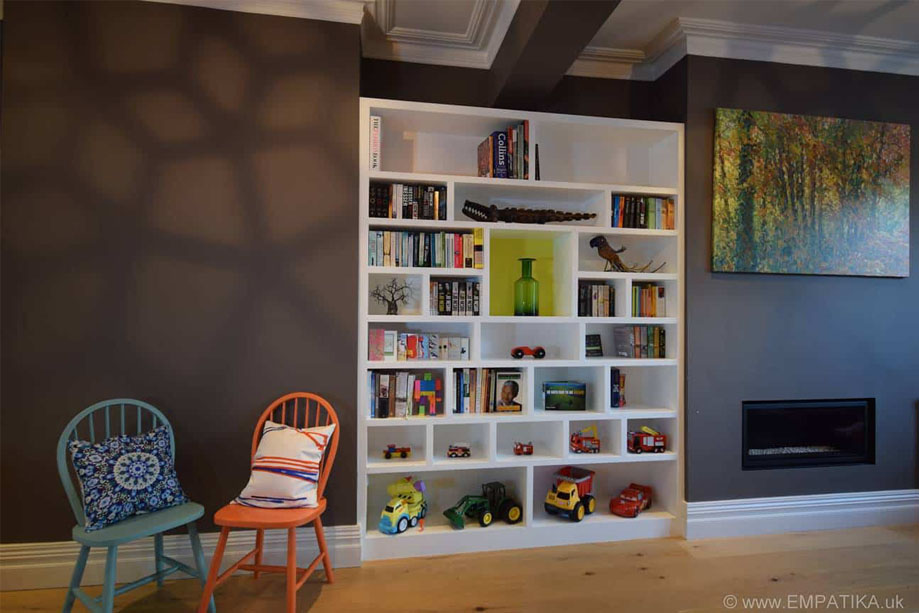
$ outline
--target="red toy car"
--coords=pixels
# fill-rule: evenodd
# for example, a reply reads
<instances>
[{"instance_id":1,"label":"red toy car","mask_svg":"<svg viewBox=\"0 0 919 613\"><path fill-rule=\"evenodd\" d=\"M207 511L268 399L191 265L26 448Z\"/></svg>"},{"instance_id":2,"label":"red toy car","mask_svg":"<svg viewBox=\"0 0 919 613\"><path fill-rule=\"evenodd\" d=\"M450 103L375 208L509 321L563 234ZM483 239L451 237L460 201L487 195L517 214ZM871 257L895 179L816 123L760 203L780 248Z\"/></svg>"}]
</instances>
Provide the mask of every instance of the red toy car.
<instances>
[{"instance_id":1,"label":"red toy car","mask_svg":"<svg viewBox=\"0 0 919 613\"><path fill-rule=\"evenodd\" d=\"M383 455L385 459L390 459L397 456L403 458L408 458L411 454L411 447L405 446L400 447L394 444L388 444L386 448L383 451Z\"/></svg>"},{"instance_id":2,"label":"red toy car","mask_svg":"<svg viewBox=\"0 0 919 613\"><path fill-rule=\"evenodd\" d=\"M518 442L514 442L514 455L532 455L534 450L532 442L526 443Z\"/></svg>"},{"instance_id":3,"label":"red toy car","mask_svg":"<svg viewBox=\"0 0 919 613\"><path fill-rule=\"evenodd\" d=\"M609 507L611 513L624 517L634 518L642 511L650 507L652 499L652 487L631 483L628 487L621 492L617 498L611 498Z\"/></svg>"},{"instance_id":4,"label":"red toy car","mask_svg":"<svg viewBox=\"0 0 919 613\"><path fill-rule=\"evenodd\" d=\"M532 356L536 359L541 359L546 356L546 352L544 348L540 346L533 347L523 346L519 346L511 349L510 355L515 359L521 359L528 355Z\"/></svg>"}]
</instances>

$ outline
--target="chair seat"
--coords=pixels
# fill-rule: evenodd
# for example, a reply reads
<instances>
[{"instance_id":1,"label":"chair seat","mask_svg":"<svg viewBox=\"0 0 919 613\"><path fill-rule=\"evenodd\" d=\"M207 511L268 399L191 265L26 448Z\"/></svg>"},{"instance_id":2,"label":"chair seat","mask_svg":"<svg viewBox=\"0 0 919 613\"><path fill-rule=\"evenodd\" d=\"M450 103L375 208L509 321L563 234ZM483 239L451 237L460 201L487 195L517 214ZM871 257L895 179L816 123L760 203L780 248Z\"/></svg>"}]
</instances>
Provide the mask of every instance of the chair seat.
<instances>
[{"instance_id":1,"label":"chair seat","mask_svg":"<svg viewBox=\"0 0 919 613\"><path fill-rule=\"evenodd\" d=\"M323 513L326 508L326 501L323 497L315 508L260 508L250 507L238 504L228 504L215 513L214 523L223 527L259 529L276 529L297 527L313 521Z\"/></svg>"},{"instance_id":2,"label":"chair seat","mask_svg":"<svg viewBox=\"0 0 919 613\"><path fill-rule=\"evenodd\" d=\"M187 524L200 518L204 513L204 508L200 504L189 502L184 504L145 514L133 516L110 526L87 533L83 527L78 525L73 528L72 535L74 540L82 544L93 547L106 547L120 544L149 536L177 527Z\"/></svg>"}]
</instances>

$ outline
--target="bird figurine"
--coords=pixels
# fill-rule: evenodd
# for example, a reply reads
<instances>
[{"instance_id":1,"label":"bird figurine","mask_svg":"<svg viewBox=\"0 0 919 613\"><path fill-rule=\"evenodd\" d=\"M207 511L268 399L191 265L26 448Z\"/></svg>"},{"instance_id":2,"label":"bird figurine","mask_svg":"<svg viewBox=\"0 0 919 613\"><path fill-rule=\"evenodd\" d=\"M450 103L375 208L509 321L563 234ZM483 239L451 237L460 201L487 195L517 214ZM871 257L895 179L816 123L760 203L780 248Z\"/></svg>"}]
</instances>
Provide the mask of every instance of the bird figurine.
<instances>
[{"instance_id":1,"label":"bird figurine","mask_svg":"<svg viewBox=\"0 0 919 613\"><path fill-rule=\"evenodd\" d=\"M658 271L666 265L666 261L652 270L653 260L642 266L630 266L625 264L618 255L626 250L624 246L618 249L614 249L608 242L604 236L599 235L592 238L589 243L589 246L597 249L599 256L606 260L606 264L604 271L626 272L641 273L648 272L653 273Z\"/></svg>"}]
</instances>

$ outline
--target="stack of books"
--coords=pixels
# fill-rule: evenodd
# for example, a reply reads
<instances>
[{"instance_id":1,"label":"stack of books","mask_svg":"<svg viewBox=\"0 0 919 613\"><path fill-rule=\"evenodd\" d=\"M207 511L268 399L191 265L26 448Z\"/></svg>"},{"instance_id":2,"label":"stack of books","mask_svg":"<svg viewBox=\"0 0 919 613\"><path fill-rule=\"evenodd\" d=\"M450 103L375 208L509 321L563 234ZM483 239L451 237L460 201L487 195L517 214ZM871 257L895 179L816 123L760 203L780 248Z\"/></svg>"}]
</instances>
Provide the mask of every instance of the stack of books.
<instances>
[{"instance_id":1,"label":"stack of books","mask_svg":"<svg viewBox=\"0 0 919 613\"><path fill-rule=\"evenodd\" d=\"M371 183L369 193L369 217L380 218L436 220L446 220L447 200L446 186Z\"/></svg>"},{"instance_id":2,"label":"stack of books","mask_svg":"<svg viewBox=\"0 0 919 613\"><path fill-rule=\"evenodd\" d=\"M529 124L526 120L521 123L492 133L478 146L478 176L483 177L518 179L529 179L529 157L528 153L529 133Z\"/></svg>"},{"instance_id":3,"label":"stack of books","mask_svg":"<svg viewBox=\"0 0 919 613\"><path fill-rule=\"evenodd\" d=\"M624 228L659 229L671 230L675 229L675 215L673 198L664 198L649 196L621 195L613 194L612 226Z\"/></svg>"},{"instance_id":4,"label":"stack of books","mask_svg":"<svg viewBox=\"0 0 919 613\"><path fill-rule=\"evenodd\" d=\"M585 317L611 317L615 315L615 288L609 285L600 283L583 282L579 282L578 289L578 316Z\"/></svg>"},{"instance_id":5,"label":"stack of books","mask_svg":"<svg viewBox=\"0 0 919 613\"><path fill-rule=\"evenodd\" d=\"M476 413L521 412L523 407L524 389L521 372L516 370L462 368L454 370L454 405L453 412L457 414Z\"/></svg>"},{"instance_id":6,"label":"stack of books","mask_svg":"<svg viewBox=\"0 0 919 613\"><path fill-rule=\"evenodd\" d=\"M440 373L429 371L419 371L370 371L370 418L401 418L413 416L435 416L444 414L443 381Z\"/></svg>"},{"instance_id":7,"label":"stack of books","mask_svg":"<svg viewBox=\"0 0 919 613\"><path fill-rule=\"evenodd\" d=\"M430 283L430 300L429 311L432 315L445 316L480 316L480 281L444 279L432 279Z\"/></svg>"},{"instance_id":8,"label":"stack of books","mask_svg":"<svg viewBox=\"0 0 919 613\"><path fill-rule=\"evenodd\" d=\"M615 353L617 357L636 358L666 358L666 338L665 329L661 326L651 326L637 325L635 326L618 326L614 328L614 335Z\"/></svg>"},{"instance_id":9,"label":"stack of books","mask_svg":"<svg viewBox=\"0 0 919 613\"><path fill-rule=\"evenodd\" d=\"M469 359L469 338L444 334L409 333L375 328L369 331L368 348L368 360L373 361L451 360L457 361Z\"/></svg>"},{"instance_id":10,"label":"stack of books","mask_svg":"<svg viewBox=\"0 0 919 613\"><path fill-rule=\"evenodd\" d=\"M667 317L666 298L665 287L649 283L635 283L632 287L632 317Z\"/></svg>"},{"instance_id":11,"label":"stack of books","mask_svg":"<svg viewBox=\"0 0 919 613\"><path fill-rule=\"evenodd\" d=\"M472 232L440 232L369 230L368 265L373 266L406 267L462 268L475 268L480 269L484 267L484 229L477 228Z\"/></svg>"}]
</instances>

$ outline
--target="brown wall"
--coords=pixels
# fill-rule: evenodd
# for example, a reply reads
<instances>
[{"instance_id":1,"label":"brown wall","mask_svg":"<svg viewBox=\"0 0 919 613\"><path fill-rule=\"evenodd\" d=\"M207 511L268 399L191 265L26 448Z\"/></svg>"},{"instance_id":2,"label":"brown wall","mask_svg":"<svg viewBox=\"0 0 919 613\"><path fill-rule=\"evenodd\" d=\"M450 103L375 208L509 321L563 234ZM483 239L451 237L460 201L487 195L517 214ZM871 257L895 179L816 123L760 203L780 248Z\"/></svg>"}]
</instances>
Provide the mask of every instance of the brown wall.
<instances>
[{"instance_id":1,"label":"brown wall","mask_svg":"<svg viewBox=\"0 0 919 613\"><path fill-rule=\"evenodd\" d=\"M359 26L150 3L5 2L2 111L2 524L2 542L68 540L73 519L56 474L54 452L58 434L75 413L97 400L120 396L143 398L164 410L176 429L178 474L190 497L206 505L209 515L239 492L247 480L250 437L258 414L274 397L292 390L311 390L326 396L338 409L344 433L329 488L328 524L355 523L355 443L359 44Z\"/></svg>"}]
</instances>

